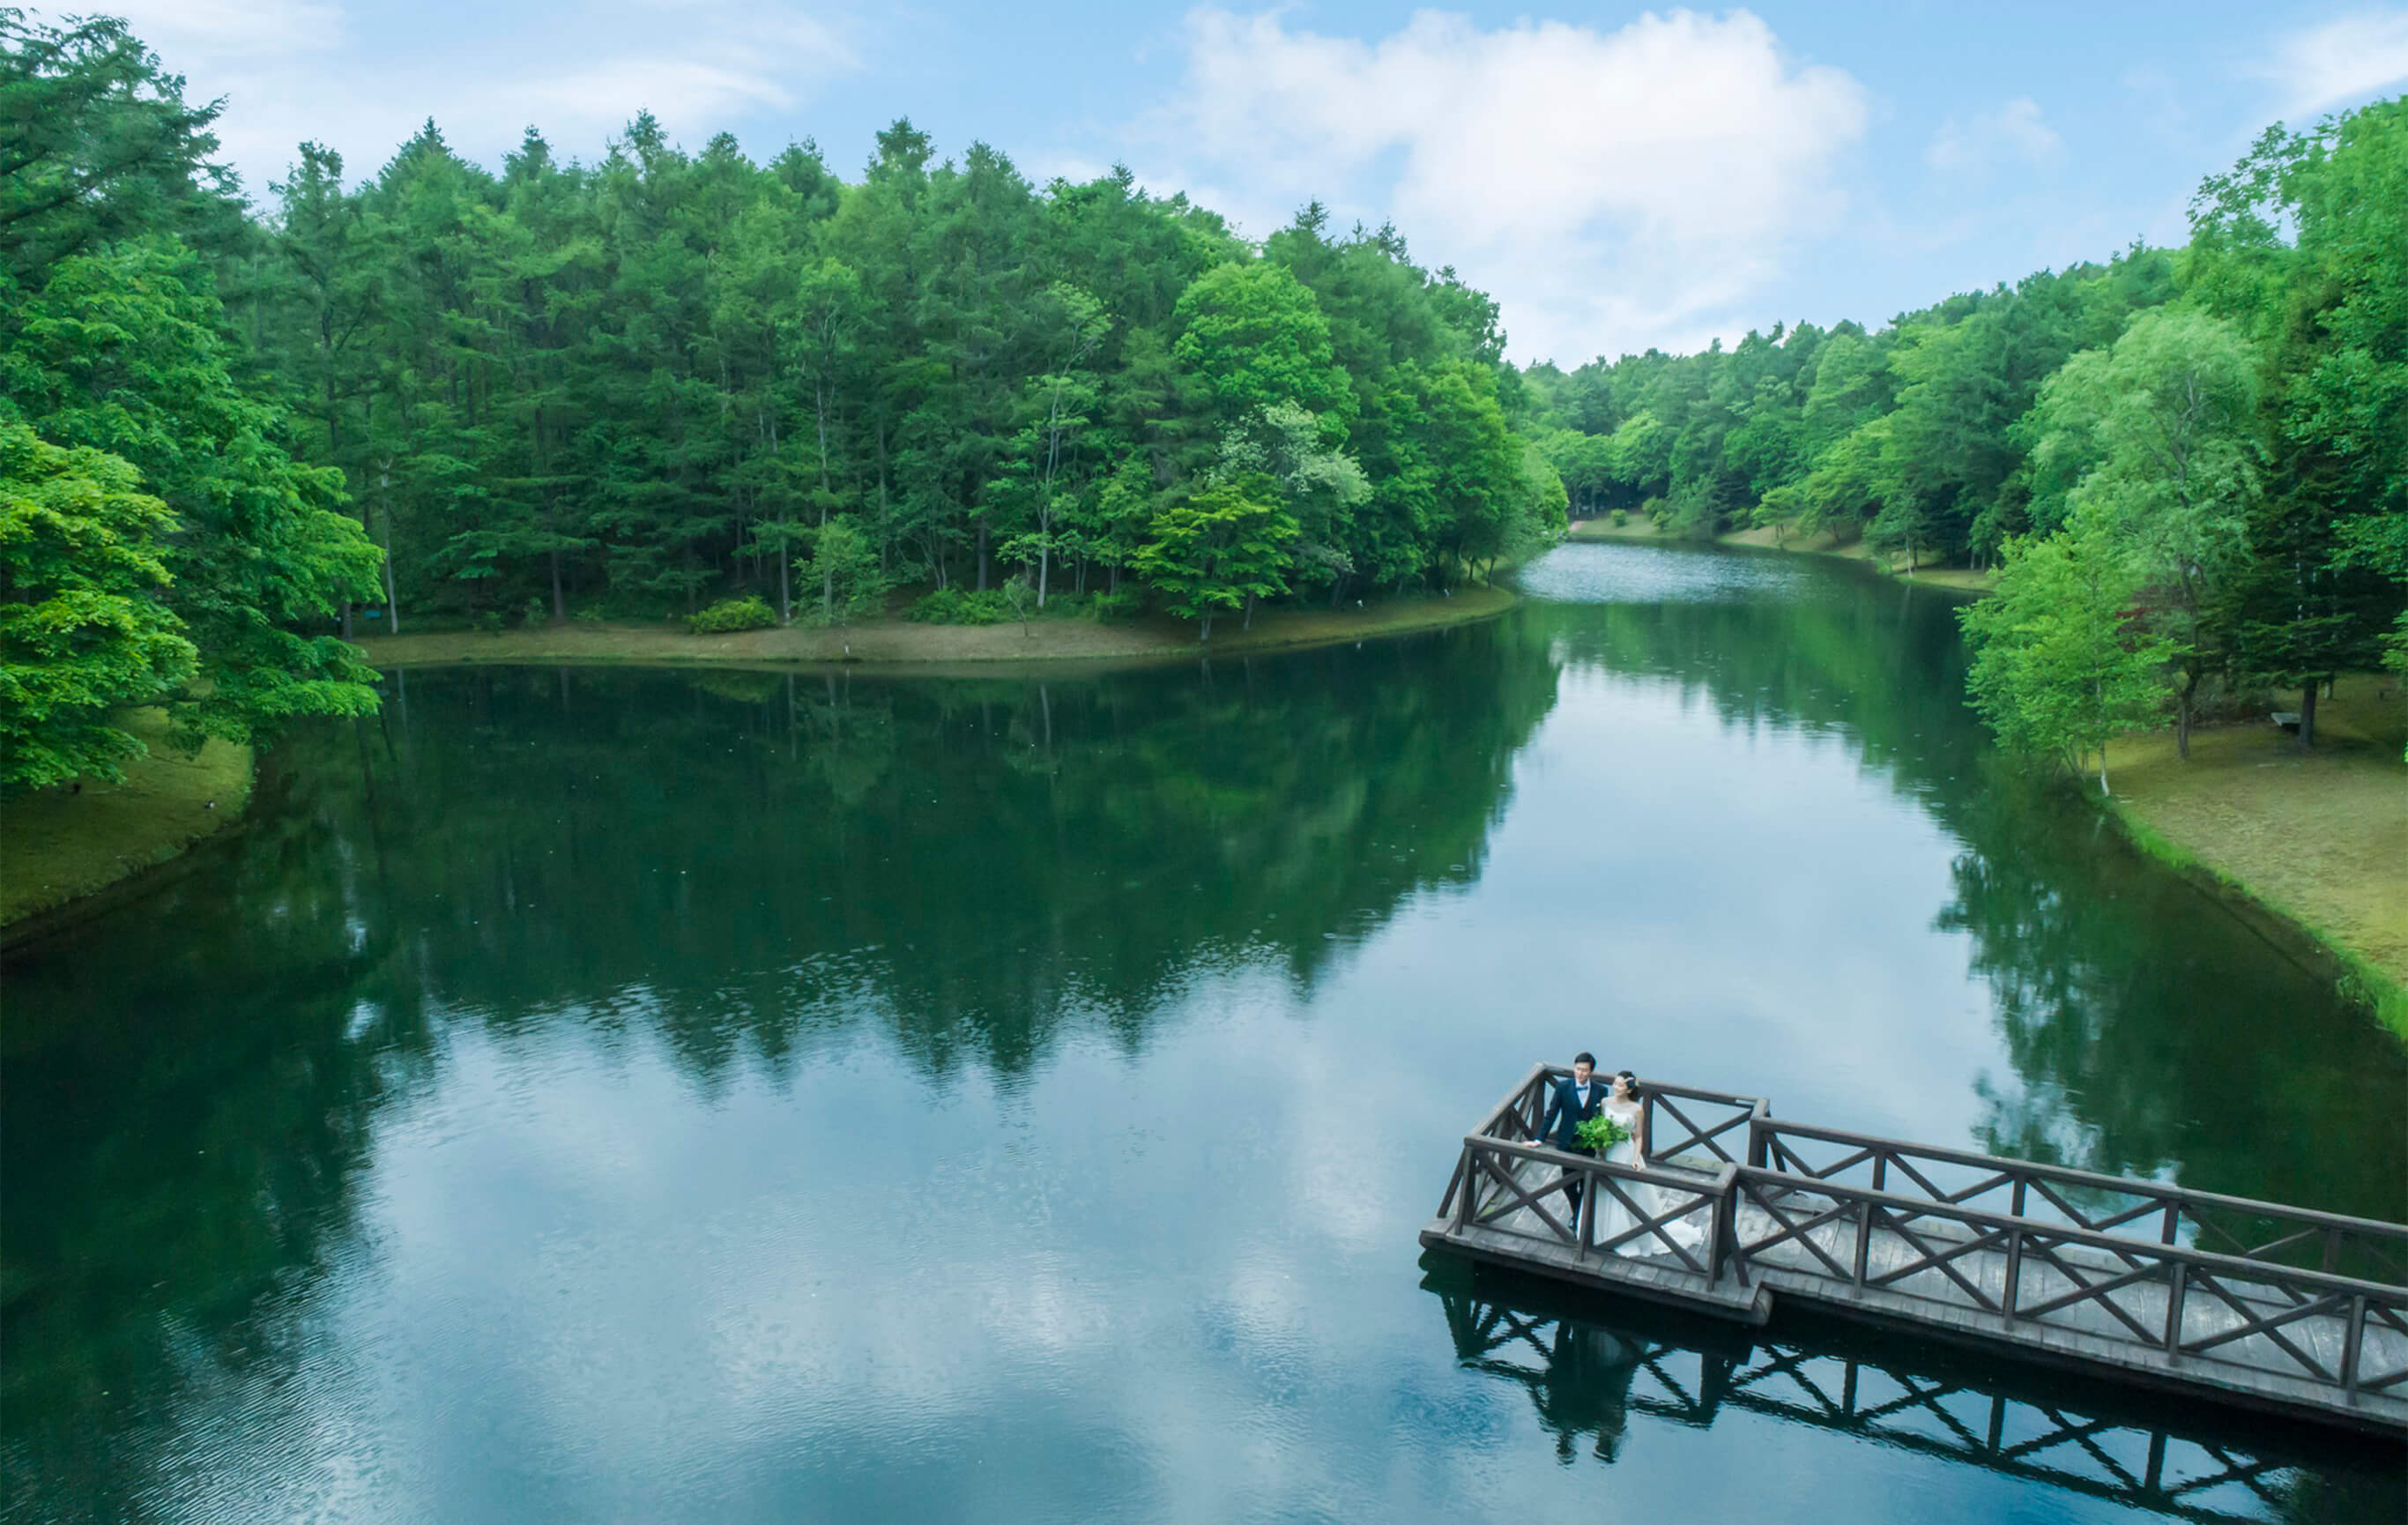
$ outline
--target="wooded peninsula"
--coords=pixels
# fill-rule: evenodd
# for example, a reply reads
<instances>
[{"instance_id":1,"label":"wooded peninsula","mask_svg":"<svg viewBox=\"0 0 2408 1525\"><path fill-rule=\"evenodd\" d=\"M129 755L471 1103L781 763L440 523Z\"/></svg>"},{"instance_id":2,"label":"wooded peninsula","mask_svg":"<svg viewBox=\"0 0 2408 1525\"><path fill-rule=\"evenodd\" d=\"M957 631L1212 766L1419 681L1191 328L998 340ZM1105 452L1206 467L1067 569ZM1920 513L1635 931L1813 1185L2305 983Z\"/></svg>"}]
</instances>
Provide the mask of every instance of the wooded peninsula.
<instances>
[{"instance_id":1,"label":"wooded peninsula","mask_svg":"<svg viewBox=\"0 0 2408 1525\"><path fill-rule=\"evenodd\" d=\"M0 19L7 172L0 180L0 786L13 796L120 778L155 733L173 750L264 741L300 718L367 714L379 702L364 638L669 622L707 634L903 619L931 626L1178 618L1207 641L1267 606L1323 611L1446 594L1549 546L1576 516L1700 540L1752 527L1988 573L1996 594L1966 609L1973 700L2008 748L2107 783L2110 740L2168 721L2181 754L2202 721L2258 713L2279 688L2305 750L2336 677L2408 660L2408 99L2377 103L2300 134L2277 128L2196 194L2185 246L2129 250L1866 324L1780 325L1698 353L1515 367L1496 303L1448 269L1415 265L1398 229L1338 228L1317 203L1257 243L1183 194L1153 193L1126 171L1039 185L984 143L951 158L900 120L849 180L807 139L760 164L724 134L688 152L646 113L592 161L563 155L533 128L495 170L464 159L431 121L370 176L306 142L282 180L248 189L218 161L213 118L121 22Z\"/></svg>"}]
</instances>

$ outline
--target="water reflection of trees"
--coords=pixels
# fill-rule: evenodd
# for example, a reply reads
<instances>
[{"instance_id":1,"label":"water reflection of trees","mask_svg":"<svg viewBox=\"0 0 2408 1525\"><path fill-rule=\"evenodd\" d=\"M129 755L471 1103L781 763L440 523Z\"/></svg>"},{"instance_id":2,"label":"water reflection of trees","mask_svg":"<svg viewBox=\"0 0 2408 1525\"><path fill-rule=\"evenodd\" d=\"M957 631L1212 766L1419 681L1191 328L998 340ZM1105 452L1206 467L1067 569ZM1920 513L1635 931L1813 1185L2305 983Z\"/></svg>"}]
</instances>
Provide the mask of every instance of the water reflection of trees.
<instances>
[{"instance_id":1,"label":"water reflection of trees","mask_svg":"<svg viewBox=\"0 0 2408 1525\"><path fill-rule=\"evenodd\" d=\"M366 939L351 921L341 881L317 872L328 845L319 814L279 810L271 780L252 825L132 910L151 932L134 951L69 936L10 964L5 1044L8 1089L0 1127L7 1186L0 1199L5 1302L0 1302L0 1405L8 1417L0 1466L9 1476L6 1518L122 1518L143 1485L102 1437L160 1413L180 1373L205 1369L228 1381L289 1362L296 1342L281 1316L352 1234L351 1178L368 1156L373 1116L395 1072L360 1042L361 994L396 953L392 939ZM379 1017L395 1064L423 1050L413 1009L388 1009ZM229 902L251 907L250 915L217 914Z\"/></svg>"},{"instance_id":2,"label":"water reflection of trees","mask_svg":"<svg viewBox=\"0 0 2408 1525\"><path fill-rule=\"evenodd\" d=\"M1555 669L1545 651L1497 626L1418 641L1091 680L901 683L823 675L492 669L409 676L380 722L299 736L271 760L253 823L125 914L45 942L9 965L5 1128L5 1442L12 1518L109 1518L142 1490L93 1439L156 1417L197 1370L225 1381L302 1358L285 1311L355 1235L352 1189L380 1105L436 1063L432 1014L509 1028L556 1012L649 1032L700 1079L873 1022L926 1062L1024 1071L1072 1027L1138 1048L1196 970L1244 962L1309 985L1341 947L1418 891L1473 881L1517 751L1553 703Z\"/></svg>"},{"instance_id":3,"label":"water reflection of trees","mask_svg":"<svg viewBox=\"0 0 2408 1525\"><path fill-rule=\"evenodd\" d=\"M1967 935L2020 1086L1990 1094L1982 1144L2001 1153L2145 1175L2173 1169L2185 1185L2398 1219L2407 1210L2408 1139L2397 1123L2408 1088L2408 1055L2360 1009L2341 1000L2328 982L2285 959L2218 903L2136 854L2078 797L2003 770L1962 700L1963 651L1953 622L1956 597L1834 571L1799 578L1792 598L1535 609L1569 661L1675 681L1734 726L1773 725L1844 734L1963 844L1953 869L1956 893L1937 925Z\"/></svg>"},{"instance_id":4,"label":"water reflection of trees","mask_svg":"<svg viewBox=\"0 0 2408 1525\"><path fill-rule=\"evenodd\" d=\"M2014 1365L1985 1362L1930 1345L1820 1323L1782 1321L1764 1331L1575 1292L1526 1277L1478 1269L1434 1255L1423 1286L1438 1296L1460 1366L1524 1392L1563 1460L1617 1461L1631 1430L1666 1424L1707 1431L1732 1414L1828 1431L2162 1515L2204 1522L2314 1521L2325 1525L2396 1519L2402 1477L2398 1446Z\"/></svg>"},{"instance_id":5,"label":"water reflection of trees","mask_svg":"<svg viewBox=\"0 0 2408 1525\"><path fill-rule=\"evenodd\" d=\"M2004 784L1967 805L1961 828L1977 845L1955 864L1956 896L1942 923L1973 934L1975 968L1989 981L2008 1056L2026 1083L2022 1094L1992 1098L1987 1142L1999 1152L2041 1158L2063 1158L2118 1173L2155 1173L2173 1160L2186 1186L2396 1219L2408 1208L2408 1139L2398 1125L2408 1074L2398 1043L2315 975L2279 956L2236 914L2128 849L2100 821L2058 800L2028 802Z\"/></svg>"},{"instance_id":6,"label":"water reflection of trees","mask_svg":"<svg viewBox=\"0 0 2408 1525\"><path fill-rule=\"evenodd\" d=\"M414 956L394 977L494 1013L610 1002L639 985L652 1019L702 1065L738 1041L776 1048L815 1018L876 1012L931 1062L973 1056L1006 1072L1026 1068L1066 1022L1103 1025L1134 1046L1153 1015L1198 965L1267 960L1309 983L1344 939L1383 920L1407 894L1473 880L1516 753L1554 700L1546 654L1492 627L1432 640L1167 673L931 683L811 676L484 670L415 676L362 764L342 755L348 738L319 737L300 766L324 791L331 850L355 868L353 914L372 927L403 928Z\"/></svg>"}]
</instances>

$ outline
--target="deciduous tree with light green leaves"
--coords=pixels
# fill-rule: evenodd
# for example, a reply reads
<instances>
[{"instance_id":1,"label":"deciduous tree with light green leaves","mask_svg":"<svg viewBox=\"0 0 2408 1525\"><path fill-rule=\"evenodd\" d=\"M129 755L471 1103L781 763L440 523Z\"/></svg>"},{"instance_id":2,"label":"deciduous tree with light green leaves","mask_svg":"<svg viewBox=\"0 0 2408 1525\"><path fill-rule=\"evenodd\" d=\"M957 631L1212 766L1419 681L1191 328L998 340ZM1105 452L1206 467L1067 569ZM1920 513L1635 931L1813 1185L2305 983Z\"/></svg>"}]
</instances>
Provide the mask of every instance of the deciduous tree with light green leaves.
<instances>
[{"instance_id":1,"label":"deciduous tree with light green leaves","mask_svg":"<svg viewBox=\"0 0 2408 1525\"><path fill-rule=\"evenodd\" d=\"M1259 263L1221 265L1198 278L1179 299L1175 314L1181 328L1172 354L1206 394L1221 420L1233 423L1261 409L1287 402L1333 422L1352 412L1354 400L1345 372L1336 365L1328 325L1312 291L1279 264Z\"/></svg>"},{"instance_id":2,"label":"deciduous tree with light green leaves","mask_svg":"<svg viewBox=\"0 0 2408 1525\"><path fill-rule=\"evenodd\" d=\"M205 734L247 742L303 715L370 713L377 704L372 673L352 645L306 626L333 618L342 598L376 597L380 554L345 512L339 473L296 461L283 444L284 418L235 380L233 354L206 268L178 244L151 237L59 261L42 289L10 304L0 323L0 420L26 423L55 443L107 452L124 459L176 516L180 530L165 556L176 581L167 601L198 649L198 681L170 697L170 715L180 741L195 746Z\"/></svg>"},{"instance_id":3,"label":"deciduous tree with light green leaves","mask_svg":"<svg viewBox=\"0 0 2408 1525\"><path fill-rule=\"evenodd\" d=\"M1161 594L1173 615L1199 621L1199 641L1209 641L1212 620L1218 612L1244 609L1249 620L1255 601L1285 592L1298 526L1292 516L1268 500L1268 480L1256 478L1245 484L1216 484L1159 511L1152 521L1150 540L1137 551L1136 570Z\"/></svg>"},{"instance_id":4,"label":"deciduous tree with light green leaves","mask_svg":"<svg viewBox=\"0 0 2408 1525\"><path fill-rule=\"evenodd\" d=\"M2030 441L2035 486L2030 513L2038 529L2054 530L2075 511L2104 529L2132 558L2153 626L2166 639L2173 666L2178 753L2186 757L2200 686L2228 657L2214 615L2247 554L2247 515L2259 492L2259 355L2235 325L2189 306L2172 305L2139 314L2111 349L2078 352L2043 386L2038 404L2016 434Z\"/></svg>"},{"instance_id":5,"label":"deciduous tree with light green leaves","mask_svg":"<svg viewBox=\"0 0 2408 1525\"><path fill-rule=\"evenodd\" d=\"M2128 555L2105 526L2078 516L2054 534L2007 541L1995 596L1967 605L1957 615L1975 655L1967 677L1972 703L2009 751L2057 762L2078 776L2093 756L2101 795L2109 792L2107 751L2111 739L2147 721L2163 702L2168 644L2153 633L2133 602L2142 583Z\"/></svg>"},{"instance_id":6,"label":"deciduous tree with light green leaves","mask_svg":"<svg viewBox=\"0 0 2408 1525\"><path fill-rule=\"evenodd\" d=\"M811 548L808 572L820 585L820 617L824 623L841 624L854 614L876 609L890 584L880 572L877 548L848 518L834 518L810 533Z\"/></svg>"},{"instance_id":7,"label":"deciduous tree with light green leaves","mask_svg":"<svg viewBox=\"0 0 2408 1525\"><path fill-rule=\"evenodd\" d=\"M124 461L95 449L57 449L20 424L0 424L0 796L86 775L117 781L122 761L142 754L142 743L108 720L119 706L153 702L194 672L195 651L158 596L170 580L165 542L176 525L165 503L140 491L140 476Z\"/></svg>"},{"instance_id":8,"label":"deciduous tree with light green leaves","mask_svg":"<svg viewBox=\"0 0 2408 1525\"><path fill-rule=\"evenodd\" d=\"M1300 564L1330 581L1333 603L1355 568L1343 544L1350 539L1350 516L1372 496L1370 486L1359 465L1344 450L1326 447L1319 420L1295 403L1278 403L1256 410L1226 430L1211 477L1214 482L1234 483L1253 478L1274 482L1281 503L1300 528L1294 551Z\"/></svg>"}]
</instances>

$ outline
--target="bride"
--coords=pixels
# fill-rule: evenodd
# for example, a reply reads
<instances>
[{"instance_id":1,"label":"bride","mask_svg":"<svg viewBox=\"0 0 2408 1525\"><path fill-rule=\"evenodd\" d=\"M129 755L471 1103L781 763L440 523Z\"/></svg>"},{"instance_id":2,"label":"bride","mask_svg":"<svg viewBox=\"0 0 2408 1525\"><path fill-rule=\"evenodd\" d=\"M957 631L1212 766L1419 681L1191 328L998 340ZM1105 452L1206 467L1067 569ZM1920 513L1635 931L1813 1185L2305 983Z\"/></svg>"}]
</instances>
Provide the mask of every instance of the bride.
<instances>
[{"instance_id":1,"label":"bride","mask_svg":"<svg viewBox=\"0 0 2408 1525\"><path fill-rule=\"evenodd\" d=\"M1610 1162L1629 1166L1648 1165L1645 1108L1631 1071L1622 1070L1614 1075L1601 1109L1627 1136L1610 1147L1603 1158ZM1641 1220L1602 1180L1594 1193L1596 1219L1591 1243L1601 1246L1638 1227ZM1623 1180L1615 1182L1652 1217L1666 1210L1663 1189L1645 1183ZM1702 1244L1705 1231L1690 1216L1660 1225L1660 1230L1684 1248L1695 1250ZM1656 1232L1643 1233L1616 1247L1614 1253L1635 1256L1663 1255L1668 1249Z\"/></svg>"}]
</instances>

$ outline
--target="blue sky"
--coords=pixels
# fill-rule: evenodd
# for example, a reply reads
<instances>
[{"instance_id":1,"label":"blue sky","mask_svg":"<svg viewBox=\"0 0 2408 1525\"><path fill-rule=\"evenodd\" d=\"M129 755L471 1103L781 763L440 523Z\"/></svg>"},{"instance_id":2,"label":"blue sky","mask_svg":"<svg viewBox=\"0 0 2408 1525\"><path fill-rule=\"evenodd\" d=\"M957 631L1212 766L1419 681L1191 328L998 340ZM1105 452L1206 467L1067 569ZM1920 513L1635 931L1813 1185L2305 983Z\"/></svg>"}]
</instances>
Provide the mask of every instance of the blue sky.
<instances>
[{"instance_id":1,"label":"blue sky","mask_svg":"<svg viewBox=\"0 0 2408 1525\"><path fill-rule=\"evenodd\" d=\"M361 0L139 0L126 14L198 96L224 95L226 151L255 188L278 178L305 137L337 147L355 174L370 173L429 114L466 154L494 164L532 122L565 153L591 159L639 107L691 148L724 128L763 156L809 135L852 177L882 125L907 113L950 153L981 137L1040 180L1127 163L1156 191L1185 189L1258 238L1315 195L1346 222L1394 219L1423 263L1453 265L1502 301L1515 358L1573 362L1655 345L1683 350L1778 321L1881 320L1959 290L2183 233L2183 207L2201 176L2227 165L2272 121L2299 122L2408 87L2408 6L2231 4L1790 5L1691 11L1567 3L1541 11L1474 4L1436 10L1333 2L1268 9L917 0L624 0L574 8L501 0L382 6Z\"/></svg>"}]
</instances>

